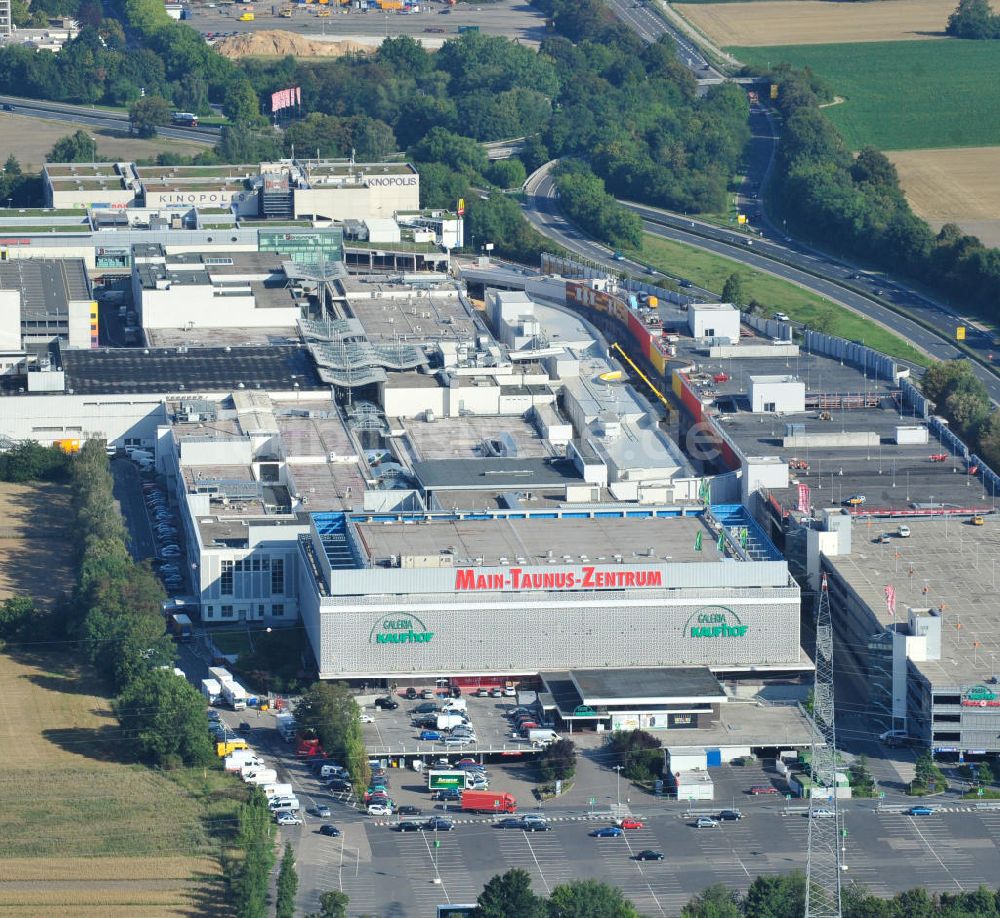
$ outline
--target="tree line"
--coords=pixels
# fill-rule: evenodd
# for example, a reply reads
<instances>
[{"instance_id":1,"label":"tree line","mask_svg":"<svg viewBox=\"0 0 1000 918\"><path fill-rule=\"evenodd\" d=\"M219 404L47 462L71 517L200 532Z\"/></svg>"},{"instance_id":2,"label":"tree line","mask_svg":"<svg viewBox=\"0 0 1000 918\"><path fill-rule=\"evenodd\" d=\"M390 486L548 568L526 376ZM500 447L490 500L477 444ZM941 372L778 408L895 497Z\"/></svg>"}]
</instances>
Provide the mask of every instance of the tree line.
<instances>
[{"instance_id":1,"label":"tree line","mask_svg":"<svg viewBox=\"0 0 1000 918\"><path fill-rule=\"evenodd\" d=\"M637 907L616 887L597 880L572 881L555 887L549 896L539 896L532 889L530 875L522 869L516 868L492 878L477 899L476 918L600 918L641 918ZM1000 918L1000 894L985 887L970 892L931 894L921 887L900 893L889 899L877 898L858 884L844 885L842 896L842 918ZM805 877L798 871L786 875L757 877L743 894L721 884L710 887L681 908L681 918L801 918L805 909Z\"/></svg>"},{"instance_id":2,"label":"tree line","mask_svg":"<svg viewBox=\"0 0 1000 918\"><path fill-rule=\"evenodd\" d=\"M911 210L901 189L895 167L880 151L866 146L855 158L835 128L818 107L820 101L829 97L829 90L813 74L781 66L769 74L778 84L777 105L784 119L774 174L774 200L783 216L804 237L814 239L832 250L917 280L940 295L961 300L977 308L988 318L995 319L1000 298L1000 249L985 247L978 238L963 233L955 224L945 224L937 234Z\"/></svg>"},{"instance_id":3,"label":"tree line","mask_svg":"<svg viewBox=\"0 0 1000 918\"><path fill-rule=\"evenodd\" d=\"M948 20L946 31L949 36L965 39L1000 39L1000 14L994 13L988 0L959 0L959 4Z\"/></svg>"},{"instance_id":4,"label":"tree line","mask_svg":"<svg viewBox=\"0 0 1000 918\"><path fill-rule=\"evenodd\" d=\"M994 412L989 394L985 386L972 370L971 363L966 359L934 363L926 372L919 383L922 391L934 404L936 411L947 419L951 427L966 443L978 455L996 472L1000 467L1000 415Z\"/></svg>"}]
</instances>

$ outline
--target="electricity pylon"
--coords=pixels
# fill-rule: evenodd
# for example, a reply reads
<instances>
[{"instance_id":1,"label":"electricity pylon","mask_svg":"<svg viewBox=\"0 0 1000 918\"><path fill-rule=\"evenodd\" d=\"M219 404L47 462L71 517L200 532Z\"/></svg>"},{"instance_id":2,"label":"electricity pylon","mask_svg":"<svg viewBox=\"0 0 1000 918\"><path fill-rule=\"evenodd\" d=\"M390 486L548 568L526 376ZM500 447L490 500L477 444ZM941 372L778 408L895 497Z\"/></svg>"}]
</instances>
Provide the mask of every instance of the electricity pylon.
<instances>
[{"instance_id":1,"label":"electricity pylon","mask_svg":"<svg viewBox=\"0 0 1000 918\"><path fill-rule=\"evenodd\" d=\"M809 803L809 824L806 883L805 918L841 918L841 822L836 791L837 758L834 726L833 635L827 577L823 574L816 623L816 658L811 756L811 783Z\"/></svg>"}]
</instances>

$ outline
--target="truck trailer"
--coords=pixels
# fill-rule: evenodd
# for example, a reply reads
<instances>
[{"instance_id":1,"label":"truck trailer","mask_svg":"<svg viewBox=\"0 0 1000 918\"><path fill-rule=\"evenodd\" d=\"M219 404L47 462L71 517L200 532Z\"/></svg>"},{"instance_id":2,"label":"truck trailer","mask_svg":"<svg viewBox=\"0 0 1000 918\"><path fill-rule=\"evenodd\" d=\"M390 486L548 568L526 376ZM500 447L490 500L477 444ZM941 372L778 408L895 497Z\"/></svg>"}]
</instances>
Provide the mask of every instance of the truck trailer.
<instances>
[{"instance_id":1,"label":"truck trailer","mask_svg":"<svg viewBox=\"0 0 1000 918\"><path fill-rule=\"evenodd\" d=\"M294 797L293 786L289 783L271 783L260 786L267 799L286 797Z\"/></svg>"},{"instance_id":2,"label":"truck trailer","mask_svg":"<svg viewBox=\"0 0 1000 918\"><path fill-rule=\"evenodd\" d=\"M176 612L172 614L170 620L170 627L173 634L182 642L190 642L193 637L193 623L189 616L185 613Z\"/></svg>"},{"instance_id":3,"label":"truck trailer","mask_svg":"<svg viewBox=\"0 0 1000 918\"><path fill-rule=\"evenodd\" d=\"M221 698L221 685L216 679L203 679L201 682L201 692L211 706L217 704Z\"/></svg>"},{"instance_id":4,"label":"truck trailer","mask_svg":"<svg viewBox=\"0 0 1000 918\"><path fill-rule=\"evenodd\" d=\"M512 814L516 812L516 800L512 794L487 791L469 791L463 791L461 804L463 811L477 813L499 813Z\"/></svg>"},{"instance_id":5,"label":"truck trailer","mask_svg":"<svg viewBox=\"0 0 1000 918\"><path fill-rule=\"evenodd\" d=\"M427 772L428 784L428 790L433 791L452 789L464 790L468 785L471 776L465 770L436 770L432 769Z\"/></svg>"},{"instance_id":6,"label":"truck trailer","mask_svg":"<svg viewBox=\"0 0 1000 918\"><path fill-rule=\"evenodd\" d=\"M230 681L221 683L221 694L223 699L234 711L245 710L247 706L247 694L244 688L238 683L234 681Z\"/></svg>"},{"instance_id":7,"label":"truck trailer","mask_svg":"<svg viewBox=\"0 0 1000 918\"><path fill-rule=\"evenodd\" d=\"M235 681L233 676L225 667L209 667L208 671L210 677L214 679L221 684Z\"/></svg>"},{"instance_id":8,"label":"truck trailer","mask_svg":"<svg viewBox=\"0 0 1000 918\"><path fill-rule=\"evenodd\" d=\"M282 738L286 743L290 743L294 741L296 733L296 722L293 714L289 712L281 712L276 717L276 726Z\"/></svg>"}]
</instances>

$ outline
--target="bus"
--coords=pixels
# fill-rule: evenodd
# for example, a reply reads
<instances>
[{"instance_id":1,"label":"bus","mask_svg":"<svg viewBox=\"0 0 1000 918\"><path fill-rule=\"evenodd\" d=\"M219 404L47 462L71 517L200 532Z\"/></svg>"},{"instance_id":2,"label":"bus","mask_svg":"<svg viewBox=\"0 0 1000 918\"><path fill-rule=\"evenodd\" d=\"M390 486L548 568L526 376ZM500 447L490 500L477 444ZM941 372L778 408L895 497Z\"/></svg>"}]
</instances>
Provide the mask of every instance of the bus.
<instances>
[{"instance_id":1,"label":"bus","mask_svg":"<svg viewBox=\"0 0 1000 918\"><path fill-rule=\"evenodd\" d=\"M171 117L171 123L175 125L194 127L198 127L198 116L192 113L184 112L174 112Z\"/></svg>"}]
</instances>

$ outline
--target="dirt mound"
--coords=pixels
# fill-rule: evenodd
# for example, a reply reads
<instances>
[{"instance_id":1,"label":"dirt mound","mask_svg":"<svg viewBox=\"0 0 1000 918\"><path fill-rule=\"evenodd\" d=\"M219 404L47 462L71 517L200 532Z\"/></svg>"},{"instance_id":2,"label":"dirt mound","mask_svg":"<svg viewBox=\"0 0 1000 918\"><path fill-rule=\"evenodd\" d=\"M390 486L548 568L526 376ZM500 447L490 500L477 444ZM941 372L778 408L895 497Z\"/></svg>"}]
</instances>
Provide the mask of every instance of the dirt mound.
<instances>
[{"instance_id":1,"label":"dirt mound","mask_svg":"<svg viewBox=\"0 0 1000 918\"><path fill-rule=\"evenodd\" d=\"M348 40L338 41L327 41L313 40L292 32L281 30L261 30L228 37L215 44L216 50L225 57L232 59L261 56L272 57L284 57L289 55L297 57L338 56L359 52L369 52L370 48L360 43Z\"/></svg>"}]
</instances>

